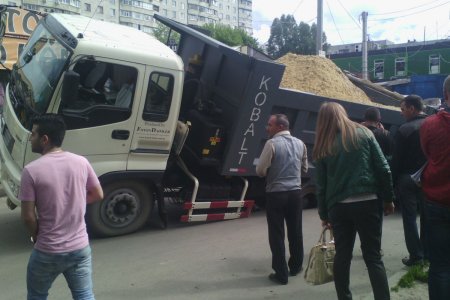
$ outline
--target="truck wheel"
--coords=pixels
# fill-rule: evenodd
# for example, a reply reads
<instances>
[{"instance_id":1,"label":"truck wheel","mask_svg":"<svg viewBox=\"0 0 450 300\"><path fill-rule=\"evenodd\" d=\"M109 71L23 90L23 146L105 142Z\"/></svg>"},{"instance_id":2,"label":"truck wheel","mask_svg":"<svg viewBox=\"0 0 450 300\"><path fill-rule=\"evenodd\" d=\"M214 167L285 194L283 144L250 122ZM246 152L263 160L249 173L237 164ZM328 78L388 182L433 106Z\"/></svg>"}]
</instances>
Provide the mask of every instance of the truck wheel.
<instances>
[{"instance_id":1,"label":"truck wheel","mask_svg":"<svg viewBox=\"0 0 450 300\"><path fill-rule=\"evenodd\" d=\"M111 183L104 188L104 200L88 205L86 216L89 232L97 236L104 237L122 235L131 233L137 230L143 226L149 218L153 204L152 194L149 188L138 182L128 181Z\"/></svg>"}]
</instances>

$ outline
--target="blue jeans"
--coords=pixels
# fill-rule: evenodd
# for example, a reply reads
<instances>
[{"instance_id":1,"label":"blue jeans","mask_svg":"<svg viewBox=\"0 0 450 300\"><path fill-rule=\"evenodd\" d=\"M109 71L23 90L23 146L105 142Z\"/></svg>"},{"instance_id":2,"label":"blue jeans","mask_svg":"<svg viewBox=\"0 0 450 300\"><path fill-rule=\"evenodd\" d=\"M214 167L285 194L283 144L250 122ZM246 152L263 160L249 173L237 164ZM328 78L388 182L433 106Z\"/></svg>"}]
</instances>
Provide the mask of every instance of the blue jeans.
<instances>
[{"instance_id":1,"label":"blue jeans","mask_svg":"<svg viewBox=\"0 0 450 300\"><path fill-rule=\"evenodd\" d=\"M429 283L429 300L435 300L450 299L450 258L449 254L450 244L450 208L442 206L426 201L424 205L424 210L427 222L426 224L427 230L426 242L428 243L429 259L430 263L428 285Z\"/></svg>"},{"instance_id":2,"label":"blue jeans","mask_svg":"<svg viewBox=\"0 0 450 300\"><path fill-rule=\"evenodd\" d=\"M337 295L339 300L352 300L352 294L349 288L350 278L350 269L353 250L357 232L361 242L361 248L364 261L368 270L370 280L375 300L386 300L390 299L390 293L385 268L380 255L382 231L382 214L380 210L380 200L365 201L350 203L336 203L329 211L328 217L333 229L336 251L334 262L334 279Z\"/></svg>"},{"instance_id":3,"label":"blue jeans","mask_svg":"<svg viewBox=\"0 0 450 300\"><path fill-rule=\"evenodd\" d=\"M94 300L92 279L91 250L90 245L85 248L71 252L54 254L50 253L45 253L39 250L33 249L29 261L27 271L27 289L28 293L27 300L36 300L47 299L49 290L56 277L62 273L65 277L72 294L73 299L78 300Z\"/></svg>"}]
</instances>

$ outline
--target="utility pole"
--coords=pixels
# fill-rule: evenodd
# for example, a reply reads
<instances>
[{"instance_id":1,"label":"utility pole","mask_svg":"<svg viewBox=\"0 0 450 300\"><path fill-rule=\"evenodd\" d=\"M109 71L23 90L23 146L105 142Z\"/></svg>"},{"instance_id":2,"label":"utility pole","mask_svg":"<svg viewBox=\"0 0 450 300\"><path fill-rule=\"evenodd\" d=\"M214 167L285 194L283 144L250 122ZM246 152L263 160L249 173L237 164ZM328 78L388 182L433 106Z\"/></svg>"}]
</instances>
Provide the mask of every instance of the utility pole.
<instances>
[{"instance_id":1,"label":"utility pole","mask_svg":"<svg viewBox=\"0 0 450 300\"><path fill-rule=\"evenodd\" d=\"M322 52L322 45L323 25L323 0L317 0L317 23L316 42L316 54L321 56Z\"/></svg>"},{"instance_id":2,"label":"utility pole","mask_svg":"<svg viewBox=\"0 0 450 300\"><path fill-rule=\"evenodd\" d=\"M361 16L362 16L363 25L362 44L362 78L368 80L368 59L367 38L367 21L368 13L366 12L362 12Z\"/></svg>"}]
</instances>

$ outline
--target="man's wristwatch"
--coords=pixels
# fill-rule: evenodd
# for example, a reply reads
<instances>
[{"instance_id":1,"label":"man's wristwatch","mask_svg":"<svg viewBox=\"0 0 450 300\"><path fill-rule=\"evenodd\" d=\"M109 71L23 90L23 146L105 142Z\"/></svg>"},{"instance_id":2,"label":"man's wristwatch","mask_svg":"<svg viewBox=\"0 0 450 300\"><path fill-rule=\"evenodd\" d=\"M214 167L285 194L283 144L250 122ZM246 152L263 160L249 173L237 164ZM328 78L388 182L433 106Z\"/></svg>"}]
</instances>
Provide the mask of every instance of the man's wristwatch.
<instances>
[{"instance_id":1,"label":"man's wristwatch","mask_svg":"<svg viewBox=\"0 0 450 300\"><path fill-rule=\"evenodd\" d=\"M31 243L35 244L36 242L36 240L32 237L34 236L30 236L30 239Z\"/></svg>"}]
</instances>

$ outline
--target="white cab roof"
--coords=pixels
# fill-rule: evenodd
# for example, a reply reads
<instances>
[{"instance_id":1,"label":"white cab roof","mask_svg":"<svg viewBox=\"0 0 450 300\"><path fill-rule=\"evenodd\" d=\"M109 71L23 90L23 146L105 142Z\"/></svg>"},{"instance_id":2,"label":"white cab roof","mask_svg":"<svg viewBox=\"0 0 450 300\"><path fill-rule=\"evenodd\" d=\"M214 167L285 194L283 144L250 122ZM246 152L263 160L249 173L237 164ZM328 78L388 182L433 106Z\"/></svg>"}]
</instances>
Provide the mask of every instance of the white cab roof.
<instances>
[{"instance_id":1,"label":"white cab roof","mask_svg":"<svg viewBox=\"0 0 450 300\"><path fill-rule=\"evenodd\" d=\"M138 63L154 65L179 70L183 70L183 65L182 61L175 52L152 36L134 28L113 23L88 18L80 15L58 14L52 14L78 41L78 47L82 48L87 47L91 53L84 53L95 55L103 56L103 54L124 56L115 58L126 60L131 60Z\"/></svg>"}]
</instances>

